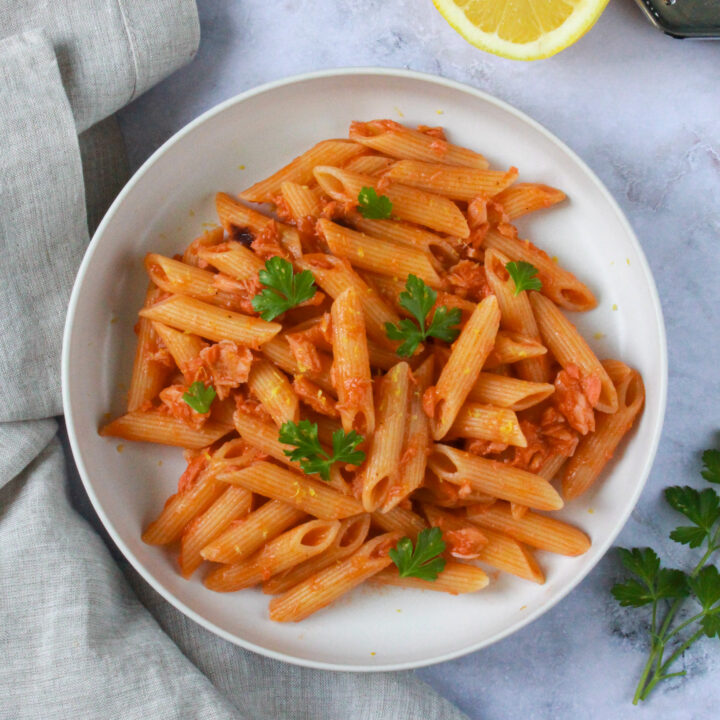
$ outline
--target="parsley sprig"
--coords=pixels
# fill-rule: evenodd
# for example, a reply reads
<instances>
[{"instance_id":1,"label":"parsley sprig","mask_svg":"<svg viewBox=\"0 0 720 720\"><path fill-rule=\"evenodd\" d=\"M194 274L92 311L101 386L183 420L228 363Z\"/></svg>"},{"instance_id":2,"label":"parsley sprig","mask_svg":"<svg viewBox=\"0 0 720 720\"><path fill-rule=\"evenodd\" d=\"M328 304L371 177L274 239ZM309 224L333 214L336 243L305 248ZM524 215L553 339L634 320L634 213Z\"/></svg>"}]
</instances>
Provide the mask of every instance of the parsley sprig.
<instances>
[{"instance_id":1,"label":"parsley sprig","mask_svg":"<svg viewBox=\"0 0 720 720\"><path fill-rule=\"evenodd\" d=\"M295 274L291 262L275 255L266 261L264 269L259 270L258 275L260 282L266 287L251 300L252 306L260 315L263 320L270 321L282 313L312 298L316 291L313 275L308 269Z\"/></svg>"},{"instance_id":2,"label":"parsley sprig","mask_svg":"<svg viewBox=\"0 0 720 720\"><path fill-rule=\"evenodd\" d=\"M212 403L216 396L216 391L212 385L205 386L200 380L192 383L182 397L183 401L198 413L203 414L209 412Z\"/></svg>"},{"instance_id":3,"label":"parsley sprig","mask_svg":"<svg viewBox=\"0 0 720 720\"><path fill-rule=\"evenodd\" d=\"M419 533L414 548L412 541L409 537L405 537L398 541L397 546L389 551L389 555L393 562L398 567L400 577L415 577L423 580L432 581L436 580L438 575L445 568L445 559L441 557L441 553L445 551L446 545L442 538L442 532L439 527L425 528Z\"/></svg>"},{"instance_id":4,"label":"parsley sprig","mask_svg":"<svg viewBox=\"0 0 720 720\"><path fill-rule=\"evenodd\" d=\"M670 533L670 539L693 548L705 547L704 554L690 573L663 567L657 554L650 548L620 549L622 564L634 577L612 587L612 593L622 607L651 607L650 642L650 653L636 689L633 704L646 699L658 683L669 678L686 675L686 671L668 672L675 661L694 643L703 636L720 638L720 573L715 565L706 564L716 551L720 550L720 498L713 488L698 490L689 486L666 487L665 497L670 506L688 519L692 525L681 525ZM720 484L720 450L706 450L703 454L702 477L710 483ZM701 609L682 622L673 626L673 621L687 597L691 597ZM658 614L665 608L666 612L661 622ZM671 654L665 659L666 651Z\"/></svg>"},{"instance_id":5,"label":"parsley sprig","mask_svg":"<svg viewBox=\"0 0 720 720\"><path fill-rule=\"evenodd\" d=\"M330 469L333 463L338 462L353 465L359 465L364 461L366 456L364 452L355 448L365 439L353 430L346 434L341 428L333 432L332 439L332 455L328 454L322 447L318 438L318 425L307 420L302 420L297 423L290 421L283 424L280 429L279 440L283 443L295 446L295 450L285 450L284 454L294 461L299 462L301 467L306 474L318 474L327 482L330 478Z\"/></svg>"},{"instance_id":6,"label":"parsley sprig","mask_svg":"<svg viewBox=\"0 0 720 720\"><path fill-rule=\"evenodd\" d=\"M373 187L363 186L359 192L358 197L358 211L364 218L371 219L390 219L392 212L392 203L388 197L384 195L378 195L376 191Z\"/></svg>"},{"instance_id":7,"label":"parsley sprig","mask_svg":"<svg viewBox=\"0 0 720 720\"><path fill-rule=\"evenodd\" d=\"M530 263L523 261L517 262L507 262L505 268L514 282L515 286L514 297L524 290L534 290L538 291L542 289L542 283L538 275L538 269Z\"/></svg>"},{"instance_id":8,"label":"parsley sprig","mask_svg":"<svg viewBox=\"0 0 720 720\"><path fill-rule=\"evenodd\" d=\"M419 344L429 337L434 337L447 342L453 342L459 334L459 329L452 327L461 321L461 312L459 308L448 308L444 306L437 307L430 323L426 325L427 316L435 304L437 297L437 292L429 287L420 279L411 273L406 280L406 291L399 294L399 304L415 317L416 323L407 318L401 320L399 324L385 323L385 330L389 339L403 341L396 351L399 356L406 357L412 356Z\"/></svg>"}]
</instances>

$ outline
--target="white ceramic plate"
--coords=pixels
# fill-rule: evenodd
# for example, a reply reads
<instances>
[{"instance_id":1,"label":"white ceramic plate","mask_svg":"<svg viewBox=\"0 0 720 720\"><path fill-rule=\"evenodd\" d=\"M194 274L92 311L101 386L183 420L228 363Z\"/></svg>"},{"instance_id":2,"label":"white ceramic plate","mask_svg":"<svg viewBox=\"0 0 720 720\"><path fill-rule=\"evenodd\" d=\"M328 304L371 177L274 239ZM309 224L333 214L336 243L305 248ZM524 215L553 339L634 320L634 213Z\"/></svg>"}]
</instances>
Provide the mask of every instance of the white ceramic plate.
<instances>
[{"instance_id":1,"label":"white ceramic plate","mask_svg":"<svg viewBox=\"0 0 720 720\"><path fill-rule=\"evenodd\" d=\"M396 70L352 69L308 75L257 88L225 102L196 119L161 147L124 188L98 229L81 266L69 306L63 358L64 403L70 439L81 476L95 508L117 545L146 580L182 612L222 637L265 655L306 666L362 671L412 668L442 661L476 650L509 635L551 608L587 574L607 550L633 509L650 469L660 435L665 406L667 373L664 327L655 285L639 244L622 213L596 176L566 147L542 127L513 108L478 91L444 79ZM621 456L614 461L597 488L566 508L561 516L587 530L594 546L584 557L574 559L537 553L548 577L544 587L503 575L478 595L455 597L433 592L362 588L300 624L276 624L267 619L267 597L255 590L223 595L207 591L197 577L188 582L179 577L173 555L140 542L141 529L155 516L175 486L183 465L180 450L101 439L95 431L108 415L121 413L133 355L133 328L147 282L141 260L149 250L173 255L214 220L213 196L218 189L234 194L282 165L320 139L345 136L350 120L384 118L446 127L452 141L483 152L497 168L519 165L522 179L546 183L566 190L570 201L555 209L520 219L520 232L547 250L591 287L599 299L598 309L574 319L601 357L618 357L642 371L647 391L646 411Z\"/></svg>"}]
</instances>

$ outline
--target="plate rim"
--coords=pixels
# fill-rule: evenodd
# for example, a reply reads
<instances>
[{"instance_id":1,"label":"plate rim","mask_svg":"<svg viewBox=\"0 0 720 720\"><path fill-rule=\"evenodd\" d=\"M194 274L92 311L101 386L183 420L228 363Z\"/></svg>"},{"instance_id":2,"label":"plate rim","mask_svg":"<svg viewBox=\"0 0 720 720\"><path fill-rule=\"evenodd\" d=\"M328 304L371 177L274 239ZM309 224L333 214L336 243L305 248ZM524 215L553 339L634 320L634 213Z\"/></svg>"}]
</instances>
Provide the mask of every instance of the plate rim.
<instances>
[{"instance_id":1,"label":"plate rim","mask_svg":"<svg viewBox=\"0 0 720 720\"><path fill-rule=\"evenodd\" d=\"M646 484L656 456L663 427L667 403L668 375L667 339L662 307L654 278L643 249L625 214L613 196L592 169L568 146L540 123L512 105L470 85L436 75L407 69L372 66L358 66L322 70L288 76L256 86L216 104L179 129L148 157L123 187L100 222L86 250L74 281L64 325L61 370L63 409L69 442L80 477L94 509L114 543L144 580L169 603L196 623L225 640L266 657L304 667L341 672L375 672L398 671L425 667L458 658L485 648L517 632L547 612L569 594L597 566L622 530L635 507ZM414 661L358 665L313 660L270 649L244 639L225 630L192 609L163 586L128 547L105 512L95 492L80 451L70 396L70 348L81 288L90 263L106 229L129 193L163 154L198 126L232 106L253 97L293 84L336 77L345 75L372 75L420 81L456 90L487 102L509 113L542 134L568 156L587 176L604 197L622 225L637 253L655 312L654 320L658 329L660 347L659 370L659 411L652 430L652 438L641 474L641 480L622 514L618 515L613 529L602 544L596 561L576 576L551 600L506 628L481 641L453 651Z\"/></svg>"}]
</instances>

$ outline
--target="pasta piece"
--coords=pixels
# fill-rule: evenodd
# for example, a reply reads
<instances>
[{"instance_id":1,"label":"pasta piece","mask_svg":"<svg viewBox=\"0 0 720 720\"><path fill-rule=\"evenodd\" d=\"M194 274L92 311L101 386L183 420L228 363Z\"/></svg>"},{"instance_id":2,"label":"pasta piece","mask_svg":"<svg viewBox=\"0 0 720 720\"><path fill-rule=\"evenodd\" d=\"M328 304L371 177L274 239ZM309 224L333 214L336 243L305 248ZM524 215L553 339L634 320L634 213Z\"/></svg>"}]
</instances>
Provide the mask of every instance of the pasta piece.
<instances>
[{"instance_id":1,"label":"pasta piece","mask_svg":"<svg viewBox=\"0 0 720 720\"><path fill-rule=\"evenodd\" d=\"M203 471L191 487L184 488L169 498L159 516L149 524L141 537L144 543L152 545L164 545L173 542L179 538L183 530L192 519L204 512L222 495L226 488L224 484L216 480L213 474Z\"/></svg>"},{"instance_id":2,"label":"pasta piece","mask_svg":"<svg viewBox=\"0 0 720 720\"><path fill-rule=\"evenodd\" d=\"M299 404L298 399L287 377L268 360L260 360L253 363L248 380L248 386L251 391L269 413L278 427L287 421L297 422L299 418Z\"/></svg>"},{"instance_id":3,"label":"pasta piece","mask_svg":"<svg viewBox=\"0 0 720 720\"><path fill-rule=\"evenodd\" d=\"M493 346L499 325L500 314L495 296L487 296L478 306L453 345L450 357L442 370L436 386L428 389L425 394L426 399L430 397L429 407L432 411L430 421L433 438L440 439L449 431L470 390L475 383L483 365Z\"/></svg>"},{"instance_id":4,"label":"pasta piece","mask_svg":"<svg viewBox=\"0 0 720 720\"><path fill-rule=\"evenodd\" d=\"M414 541L419 533L428 526L423 518L411 510L397 506L386 512L377 511L372 513L372 523L386 532L399 532L403 536L409 537Z\"/></svg>"},{"instance_id":5,"label":"pasta piece","mask_svg":"<svg viewBox=\"0 0 720 720\"><path fill-rule=\"evenodd\" d=\"M597 302L591 291L571 273L561 267L544 252L528 241L502 234L494 230L489 230L485 236L483 246L487 249L495 249L514 261L523 261L531 263L538 271L538 276L542 283L542 293L560 306L568 310L579 311L587 311L596 307Z\"/></svg>"},{"instance_id":6,"label":"pasta piece","mask_svg":"<svg viewBox=\"0 0 720 720\"><path fill-rule=\"evenodd\" d=\"M241 193L240 197L246 201L262 203L272 201L273 197L280 191L284 182L291 182L302 185L308 185L313 178L313 168L318 165L342 165L351 158L366 151L363 146L346 140L326 140L317 144L272 175L256 183Z\"/></svg>"},{"instance_id":7,"label":"pasta piece","mask_svg":"<svg viewBox=\"0 0 720 720\"><path fill-rule=\"evenodd\" d=\"M361 503L354 498L340 494L325 483L267 462L258 462L249 467L238 471L228 471L218 474L218 480L243 487L265 497L276 499L295 506L311 515L321 519L332 520L359 514L363 511Z\"/></svg>"},{"instance_id":8,"label":"pasta piece","mask_svg":"<svg viewBox=\"0 0 720 720\"><path fill-rule=\"evenodd\" d=\"M491 566L522 578L541 584L545 582L544 575L530 550L516 540L491 528L483 527L481 531L485 541L482 545L477 543L472 545L474 558ZM443 530L443 536L452 547L456 542L461 550L467 542L466 533L472 538L472 529L477 527L464 519L430 506L425 506L426 514L431 525L439 527Z\"/></svg>"},{"instance_id":9,"label":"pasta piece","mask_svg":"<svg viewBox=\"0 0 720 720\"><path fill-rule=\"evenodd\" d=\"M487 574L481 568L457 562L451 561L446 563L444 568L432 582L414 577L401 577L397 568L391 566L373 576L370 580L371 584L385 585L443 592L455 595L463 593L469 593L478 591L486 587L489 581Z\"/></svg>"},{"instance_id":10,"label":"pasta piece","mask_svg":"<svg viewBox=\"0 0 720 720\"><path fill-rule=\"evenodd\" d=\"M469 202L479 195L494 196L509 186L516 180L518 173L517 168L512 167L506 172L431 163L414 160L401 160L393 165L384 173L383 177L402 184L447 197L454 200Z\"/></svg>"},{"instance_id":11,"label":"pasta piece","mask_svg":"<svg viewBox=\"0 0 720 720\"><path fill-rule=\"evenodd\" d=\"M638 372L617 361L606 361L602 364L611 378L617 391L618 407L614 414L596 414L596 428L594 433L590 433L582 438L573 456L567 461L562 476L562 495L568 500L574 499L586 492L597 479L603 468L613 455L620 442L632 426L644 404L645 392L643 381Z\"/></svg>"},{"instance_id":12,"label":"pasta piece","mask_svg":"<svg viewBox=\"0 0 720 720\"><path fill-rule=\"evenodd\" d=\"M400 245L392 243L360 233L322 218L318 223L318 231L325 239L331 251L335 255L346 259L355 267L402 278L412 274L420 278L427 284L433 287L440 287L442 283L435 269L429 253L408 245Z\"/></svg>"},{"instance_id":13,"label":"pasta piece","mask_svg":"<svg viewBox=\"0 0 720 720\"><path fill-rule=\"evenodd\" d=\"M376 425L361 477L362 489L361 500L366 511L371 512L375 510L386 501L390 487L397 478L403 446L405 427L407 422L408 396L410 381L410 369L408 363L400 362L391 369L380 381L377 392Z\"/></svg>"},{"instance_id":14,"label":"pasta piece","mask_svg":"<svg viewBox=\"0 0 720 720\"><path fill-rule=\"evenodd\" d=\"M487 507L468 507L467 512L468 519L482 528L489 528L505 534L538 549L569 556L577 556L586 552L592 546L586 534L573 526L556 519L530 511L526 512L521 519L514 518L507 503L499 502Z\"/></svg>"},{"instance_id":15,"label":"pasta piece","mask_svg":"<svg viewBox=\"0 0 720 720\"><path fill-rule=\"evenodd\" d=\"M365 218L358 213L352 213L346 218L352 227L364 234L401 244L415 247L424 251L437 261L433 264L436 270L441 270L444 264L450 266L459 262L460 258L452 242L437 234L411 224L393 220L389 220Z\"/></svg>"},{"instance_id":16,"label":"pasta piece","mask_svg":"<svg viewBox=\"0 0 720 720\"><path fill-rule=\"evenodd\" d=\"M501 328L507 331L517 333L537 343L541 342L540 334L528 296L528 292L521 292L516 295L516 286L506 267L511 260L497 250L490 248L485 251L484 267L489 286L497 297L501 313ZM519 361L515 369L520 378L528 381L548 383L551 379L550 357L545 355Z\"/></svg>"},{"instance_id":17,"label":"pasta piece","mask_svg":"<svg viewBox=\"0 0 720 720\"><path fill-rule=\"evenodd\" d=\"M272 577L263 583L263 592L267 594L278 594L283 593L323 569L340 561L356 552L366 539L370 526L370 517L367 513L341 520L339 530L333 541L326 550L302 563Z\"/></svg>"},{"instance_id":18,"label":"pasta piece","mask_svg":"<svg viewBox=\"0 0 720 720\"><path fill-rule=\"evenodd\" d=\"M198 256L205 262L231 277L243 281L258 278L258 273L264 266L262 259L241 243L234 241L230 241L199 250Z\"/></svg>"},{"instance_id":19,"label":"pasta piece","mask_svg":"<svg viewBox=\"0 0 720 720\"><path fill-rule=\"evenodd\" d=\"M143 404L156 398L158 394L165 384L171 368L158 356L159 347L158 337L149 320L142 318L138 322L136 329L138 337L128 397L127 409L131 412L139 409ZM158 301L161 295L161 290L151 283L148 288L145 299L144 307L150 307Z\"/></svg>"},{"instance_id":20,"label":"pasta piece","mask_svg":"<svg viewBox=\"0 0 720 720\"><path fill-rule=\"evenodd\" d=\"M141 317L145 317L217 342L224 340L231 340L257 349L280 331L282 325L213 306L196 299L180 295L174 295L140 312Z\"/></svg>"},{"instance_id":21,"label":"pasta piece","mask_svg":"<svg viewBox=\"0 0 720 720\"><path fill-rule=\"evenodd\" d=\"M193 449L207 447L232 431L233 427L209 419L199 428L192 427L182 420L157 410L138 411L125 414L101 428L98 433L104 437L115 437L133 441L155 443Z\"/></svg>"},{"instance_id":22,"label":"pasta piece","mask_svg":"<svg viewBox=\"0 0 720 720\"><path fill-rule=\"evenodd\" d=\"M390 485L381 510L386 513L423 484L427 462L427 452L430 445L430 431L429 420L422 407L423 394L432 380L434 368L434 358L430 355L413 374L414 383L410 388L402 448L402 457L399 458L397 476Z\"/></svg>"},{"instance_id":23,"label":"pasta piece","mask_svg":"<svg viewBox=\"0 0 720 720\"><path fill-rule=\"evenodd\" d=\"M152 282L167 293L188 295L214 303L218 290L213 281L215 274L211 272L156 253L149 253L145 256L144 265Z\"/></svg>"},{"instance_id":24,"label":"pasta piece","mask_svg":"<svg viewBox=\"0 0 720 720\"><path fill-rule=\"evenodd\" d=\"M468 394L468 401L490 404L499 407L506 407L516 411L521 411L538 404L552 395L554 391L554 385L547 383L536 383L482 371Z\"/></svg>"},{"instance_id":25,"label":"pasta piece","mask_svg":"<svg viewBox=\"0 0 720 720\"><path fill-rule=\"evenodd\" d=\"M465 507L473 505L492 505L497 499L485 493L474 490L468 485L459 486L441 479L429 468L427 468L423 485L413 494L413 499L426 504L436 505L440 507L453 508Z\"/></svg>"},{"instance_id":26,"label":"pasta piece","mask_svg":"<svg viewBox=\"0 0 720 720\"><path fill-rule=\"evenodd\" d=\"M282 196L287 205L294 220L299 221L305 218L315 218L319 217L322 210L322 203L318 194L313 191L310 187L293 182L282 182L281 189Z\"/></svg>"},{"instance_id":27,"label":"pasta piece","mask_svg":"<svg viewBox=\"0 0 720 720\"><path fill-rule=\"evenodd\" d=\"M488 161L478 153L449 143L445 140L403 126L391 120L376 120L368 122L352 122L348 136L353 140L386 155L401 159L411 159L429 162L441 162L446 164L485 169L489 166Z\"/></svg>"},{"instance_id":28,"label":"pasta piece","mask_svg":"<svg viewBox=\"0 0 720 720\"><path fill-rule=\"evenodd\" d=\"M531 183L519 183L505 189L493 198L495 202L501 204L505 215L511 220L531 212L549 207L566 199L566 195L560 190L546 185Z\"/></svg>"},{"instance_id":29,"label":"pasta piece","mask_svg":"<svg viewBox=\"0 0 720 720\"><path fill-rule=\"evenodd\" d=\"M392 213L394 217L424 226L433 230L462 238L468 238L470 233L466 219L455 203L444 197L394 183L383 183L378 191L378 178L328 166L317 166L314 171L315 178L325 193L336 200L345 203L357 203L360 192L365 187L376 189L378 193L387 196L392 204Z\"/></svg>"},{"instance_id":30,"label":"pasta piece","mask_svg":"<svg viewBox=\"0 0 720 720\"><path fill-rule=\"evenodd\" d=\"M195 359L204 348L207 347L207 343L197 336L176 330L162 323L154 321L150 321L154 330L162 341L178 367L183 374L187 377L190 362Z\"/></svg>"},{"instance_id":31,"label":"pasta piece","mask_svg":"<svg viewBox=\"0 0 720 720\"><path fill-rule=\"evenodd\" d=\"M474 438L521 447L527 447L527 441L521 429L515 412L506 408L499 408L489 405L471 402L467 402L462 406L447 436L453 437Z\"/></svg>"},{"instance_id":32,"label":"pasta piece","mask_svg":"<svg viewBox=\"0 0 720 720\"><path fill-rule=\"evenodd\" d=\"M182 576L188 578L193 574L203 561L201 550L227 528L232 522L245 516L250 512L252 503L252 493L240 487L230 486L222 494L203 514L198 516L186 526L181 539L181 547L178 560Z\"/></svg>"},{"instance_id":33,"label":"pasta piece","mask_svg":"<svg viewBox=\"0 0 720 720\"><path fill-rule=\"evenodd\" d=\"M201 551L202 557L206 560L227 564L239 562L244 559L251 556L254 552L289 528L304 520L308 515L292 505L275 500L270 500L241 520L233 523L220 535L210 542Z\"/></svg>"},{"instance_id":34,"label":"pasta piece","mask_svg":"<svg viewBox=\"0 0 720 720\"><path fill-rule=\"evenodd\" d=\"M518 334L500 330L497 334L494 346L483 367L487 369L492 369L509 364L520 362L526 359L539 357L547 354L547 348L539 342Z\"/></svg>"},{"instance_id":35,"label":"pasta piece","mask_svg":"<svg viewBox=\"0 0 720 720\"><path fill-rule=\"evenodd\" d=\"M460 485L468 484L474 490L536 509L547 510L559 510L563 505L562 500L549 482L542 477L497 461L486 459L446 445L436 444L428 460L429 467L442 479Z\"/></svg>"},{"instance_id":36,"label":"pasta piece","mask_svg":"<svg viewBox=\"0 0 720 720\"><path fill-rule=\"evenodd\" d=\"M203 250L223 242L224 240L224 228L217 226L207 230L201 235L193 240L186 249L182 257L184 263L198 267L203 265L199 255Z\"/></svg>"},{"instance_id":37,"label":"pasta piece","mask_svg":"<svg viewBox=\"0 0 720 720\"><path fill-rule=\"evenodd\" d=\"M281 572L325 551L333 542L340 527L339 521L311 520L286 532L267 543L264 548L251 558L237 563L218 567L205 578L204 583L208 589L218 592L230 592L257 585L277 573Z\"/></svg>"},{"instance_id":38,"label":"pasta piece","mask_svg":"<svg viewBox=\"0 0 720 720\"><path fill-rule=\"evenodd\" d=\"M318 353L321 366L320 372L314 372L309 368L298 363L292 352L285 336L276 336L264 344L261 348L263 355L286 372L293 375L306 375L325 391L334 395L335 391L330 379L332 359L323 353Z\"/></svg>"},{"instance_id":39,"label":"pasta piece","mask_svg":"<svg viewBox=\"0 0 720 720\"><path fill-rule=\"evenodd\" d=\"M361 302L354 288L348 288L334 300L331 310L334 359L332 374L338 397L338 408L344 430L349 433L353 429L365 437L370 437L375 430L375 415L364 319Z\"/></svg>"},{"instance_id":40,"label":"pasta piece","mask_svg":"<svg viewBox=\"0 0 720 720\"><path fill-rule=\"evenodd\" d=\"M279 622L299 621L328 605L387 566L392 562L388 552L400 538L398 533L386 533L368 541L351 556L321 571L300 583L285 593L274 598L270 603L269 609L270 619Z\"/></svg>"},{"instance_id":41,"label":"pasta piece","mask_svg":"<svg viewBox=\"0 0 720 720\"><path fill-rule=\"evenodd\" d=\"M296 263L300 268L311 271L318 285L333 299L337 299L349 286L356 291L361 303L367 331L369 337L379 344L390 349L395 347L388 339L385 332L385 323L398 324L399 316L384 301L353 269L347 260L324 254L308 254Z\"/></svg>"},{"instance_id":42,"label":"pasta piece","mask_svg":"<svg viewBox=\"0 0 720 720\"><path fill-rule=\"evenodd\" d=\"M387 169L395 162L393 158L385 157L381 155L360 155L354 157L342 166L349 171L357 173L376 176L380 174Z\"/></svg>"},{"instance_id":43,"label":"pasta piece","mask_svg":"<svg viewBox=\"0 0 720 720\"><path fill-rule=\"evenodd\" d=\"M550 351L563 368L572 364L579 367L584 377L595 377L601 382L601 392L595 408L605 413L614 413L618 408L618 399L616 390L608 374L587 343L574 326L563 314L552 301L533 291L529 297L538 323L543 340Z\"/></svg>"}]
</instances>

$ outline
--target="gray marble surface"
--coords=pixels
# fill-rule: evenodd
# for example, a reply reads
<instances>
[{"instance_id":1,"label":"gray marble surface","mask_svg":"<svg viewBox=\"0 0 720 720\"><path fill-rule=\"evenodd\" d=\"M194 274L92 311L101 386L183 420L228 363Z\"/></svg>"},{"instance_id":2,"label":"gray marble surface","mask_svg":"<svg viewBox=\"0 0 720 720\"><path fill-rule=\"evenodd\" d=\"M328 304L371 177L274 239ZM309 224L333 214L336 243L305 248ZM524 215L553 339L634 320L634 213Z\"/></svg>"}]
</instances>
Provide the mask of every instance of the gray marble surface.
<instances>
[{"instance_id":1,"label":"gray marble surface","mask_svg":"<svg viewBox=\"0 0 720 720\"><path fill-rule=\"evenodd\" d=\"M648 485L618 543L624 545L654 545L673 563L683 565L686 552L665 538L675 519L660 496L664 485L698 481L699 451L720 441L719 328L720 283L716 277L720 258L720 42L677 41L655 31L631 0L613 0L595 28L572 48L549 60L526 64L508 61L475 50L451 30L427 0L201 0L202 44L196 61L127 107L119 117L134 170L164 141L202 111L247 88L291 74L337 66L374 65L410 68L450 77L482 89L517 106L554 132L583 158L609 187L638 234L659 286L668 332L670 369L668 408L660 449ZM535 623L497 645L458 660L419 671L420 676L461 707L472 719L495 720L658 718L673 720L717 717L720 700L720 640L702 640L679 663L691 677L667 682L646 705L635 710L629 702L647 650L643 614L619 610L608 591L620 572L615 553L610 553L573 593Z\"/></svg>"}]
</instances>

